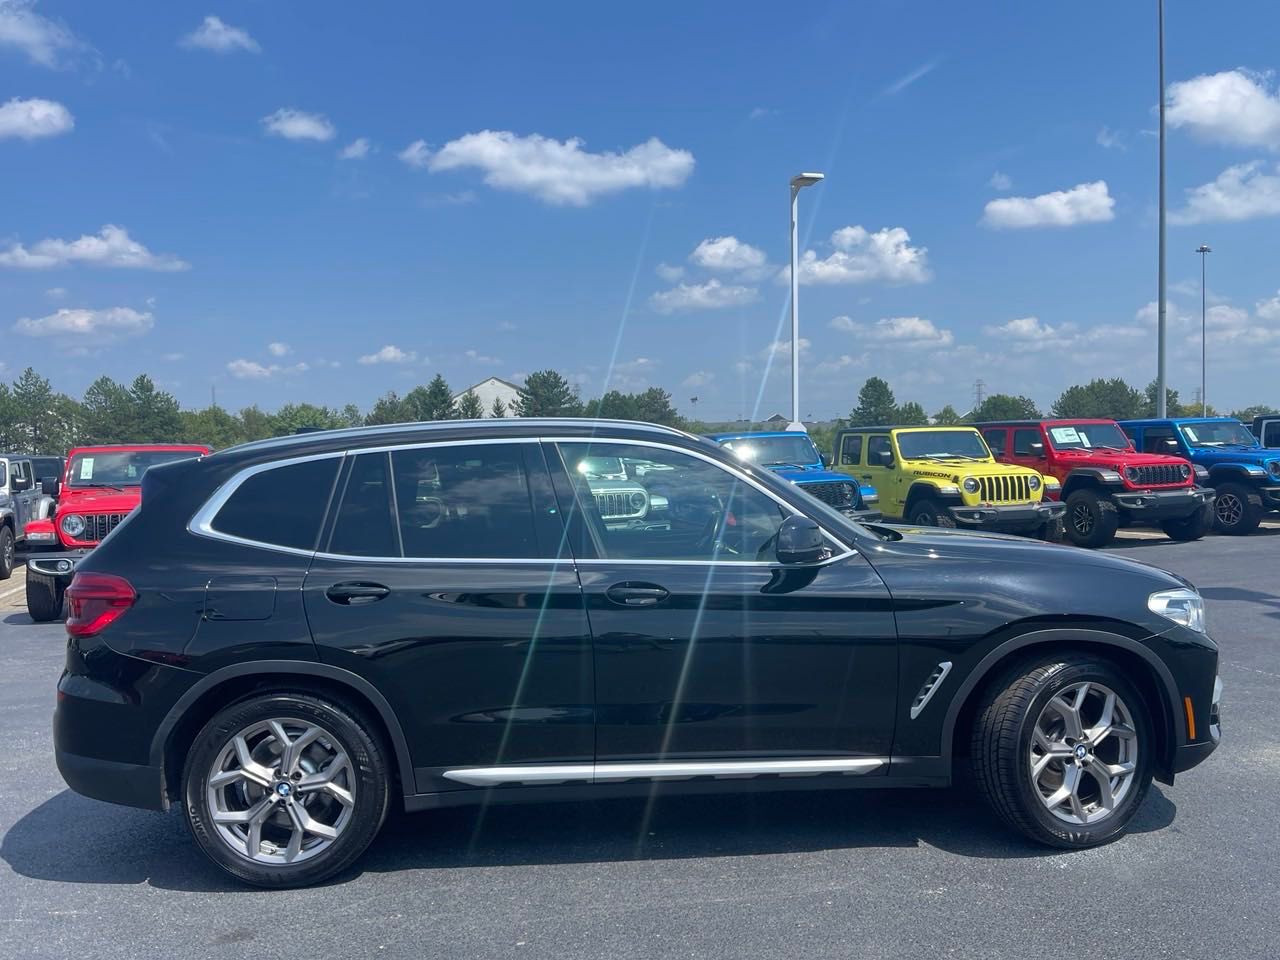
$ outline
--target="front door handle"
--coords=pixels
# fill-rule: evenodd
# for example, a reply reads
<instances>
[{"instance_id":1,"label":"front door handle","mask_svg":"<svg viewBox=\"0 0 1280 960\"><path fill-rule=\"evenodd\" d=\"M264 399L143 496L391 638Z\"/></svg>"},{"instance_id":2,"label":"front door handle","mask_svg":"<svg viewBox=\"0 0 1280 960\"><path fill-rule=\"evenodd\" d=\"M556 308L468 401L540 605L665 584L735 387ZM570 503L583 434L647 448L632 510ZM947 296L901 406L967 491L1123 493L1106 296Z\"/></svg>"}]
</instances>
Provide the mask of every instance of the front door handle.
<instances>
[{"instance_id":1,"label":"front door handle","mask_svg":"<svg viewBox=\"0 0 1280 960\"><path fill-rule=\"evenodd\" d=\"M861 479L868 480L868 481L873 479L871 475L869 475L863 474L865 475L861 475Z\"/></svg>"},{"instance_id":2,"label":"front door handle","mask_svg":"<svg viewBox=\"0 0 1280 960\"><path fill-rule=\"evenodd\" d=\"M325 595L332 602L343 605L359 605L372 603L387 597L391 592L390 588L380 584L367 582L346 582L333 585L326 590Z\"/></svg>"},{"instance_id":3,"label":"front door handle","mask_svg":"<svg viewBox=\"0 0 1280 960\"><path fill-rule=\"evenodd\" d=\"M669 591L662 587L652 583L634 582L624 582L611 586L606 592L606 596L613 602L623 606L635 607L640 606L654 606L669 596Z\"/></svg>"}]
</instances>

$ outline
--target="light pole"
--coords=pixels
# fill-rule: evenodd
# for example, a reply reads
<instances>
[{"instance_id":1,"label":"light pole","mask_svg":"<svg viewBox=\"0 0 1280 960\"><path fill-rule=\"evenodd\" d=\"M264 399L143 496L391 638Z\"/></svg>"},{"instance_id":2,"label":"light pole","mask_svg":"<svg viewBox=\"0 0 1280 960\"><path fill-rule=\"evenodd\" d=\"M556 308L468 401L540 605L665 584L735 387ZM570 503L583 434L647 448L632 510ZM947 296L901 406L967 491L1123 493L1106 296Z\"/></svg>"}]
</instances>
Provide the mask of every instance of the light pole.
<instances>
[{"instance_id":1,"label":"light pole","mask_svg":"<svg viewBox=\"0 0 1280 960\"><path fill-rule=\"evenodd\" d=\"M1194 251L1201 255L1202 265L1202 365L1201 388L1202 416L1207 417L1206 369L1206 276L1206 266L1207 254L1211 253L1211 249L1207 244L1202 244Z\"/></svg>"},{"instance_id":2,"label":"light pole","mask_svg":"<svg viewBox=\"0 0 1280 960\"><path fill-rule=\"evenodd\" d=\"M799 351L798 290L798 238L797 221L798 195L800 190L824 180L824 173L805 172L792 177L790 181L790 243L791 247L790 266L791 294L790 304L791 314L791 338L792 420L787 430L804 432L805 428L800 418L799 383Z\"/></svg>"},{"instance_id":3,"label":"light pole","mask_svg":"<svg viewBox=\"0 0 1280 960\"><path fill-rule=\"evenodd\" d=\"M1158 218L1159 224L1158 259L1158 362L1156 416L1163 419L1167 414L1166 351L1166 228L1165 171L1166 157L1165 94L1164 63L1164 0L1157 0L1158 8L1159 156Z\"/></svg>"}]
</instances>

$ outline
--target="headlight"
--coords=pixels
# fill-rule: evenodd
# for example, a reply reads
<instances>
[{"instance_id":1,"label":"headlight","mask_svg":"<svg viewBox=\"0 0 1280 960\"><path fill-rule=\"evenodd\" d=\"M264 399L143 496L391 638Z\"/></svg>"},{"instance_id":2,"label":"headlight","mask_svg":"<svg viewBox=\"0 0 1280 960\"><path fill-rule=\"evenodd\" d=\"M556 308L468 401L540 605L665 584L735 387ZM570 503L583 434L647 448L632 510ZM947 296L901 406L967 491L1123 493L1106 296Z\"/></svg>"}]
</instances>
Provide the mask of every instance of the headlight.
<instances>
[{"instance_id":1,"label":"headlight","mask_svg":"<svg viewBox=\"0 0 1280 960\"><path fill-rule=\"evenodd\" d=\"M1125 477L1132 483L1137 483L1140 476L1140 472L1137 467L1130 466L1125 468Z\"/></svg>"},{"instance_id":2,"label":"headlight","mask_svg":"<svg viewBox=\"0 0 1280 960\"><path fill-rule=\"evenodd\" d=\"M972 493L976 493L979 488L979 482L977 478L973 477L966 477L963 482L963 488L965 492Z\"/></svg>"},{"instance_id":3,"label":"headlight","mask_svg":"<svg viewBox=\"0 0 1280 960\"><path fill-rule=\"evenodd\" d=\"M1280 477L1280 460L1271 460L1268 465L1269 472L1274 476Z\"/></svg>"},{"instance_id":4,"label":"headlight","mask_svg":"<svg viewBox=\"0 0 1280 960\"><path fill-rule=\"evenodd\" d=\"M1183 464L1180 468L1180 474L1184 480L1191 475L1192 470L1189 464Z\"/></svg>"},{"instance_id":5,"label":"headlight","mask_svg":"<svg viewBox=\"0 0 1280 960\"><path fill-rule=\"evenodd\" d=\"M69 514L61 520L61 529L70 537L77 539L83 534L86 528L86 523L82 516L73 514Z\"/></svg>"},{"instance_id":6,"label":"headlight","mask_svg":"<svg viewBox=\"0 0 1280 960\"><path fill-rule=\"evenodd\" d=\"M1147 605L1151 611L1165 618L1201 633L1205 633L1205 618L1203 600L1195 590L1182 588L1150 594Z\"/></svg>"},{"instance_id":7,"label":"headlight","mask_svg":"<svg viewBox=\"0 0 1280 960\"><path fill-rule=\"evenodd\" d=\"M1040 489L1042 482L1040 476L1031 476L1028 481L1030 490L1035 491Z\"/></svg>"},{"instance_id":8,"label":"headlight","mask_svg":"<svg viewBox=\"0 0 1280 960\"><path fill-rule=\"evenodd\" d=\"M644 509L645 505L645 495L639 492L635 492L630 495L630 501L632 509L637 512Z\"/></svg>"}]
</instances>

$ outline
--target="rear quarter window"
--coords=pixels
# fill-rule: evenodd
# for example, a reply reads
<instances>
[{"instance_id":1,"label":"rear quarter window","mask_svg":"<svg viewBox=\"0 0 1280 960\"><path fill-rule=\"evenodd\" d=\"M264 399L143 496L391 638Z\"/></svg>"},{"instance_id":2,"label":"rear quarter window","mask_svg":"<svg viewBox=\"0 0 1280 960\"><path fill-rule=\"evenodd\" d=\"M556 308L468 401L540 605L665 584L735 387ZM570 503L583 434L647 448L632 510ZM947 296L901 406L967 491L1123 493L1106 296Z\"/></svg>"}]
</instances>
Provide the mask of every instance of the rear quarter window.
<instances>
[{"instance_id":1,"label":"rear quarter window","mask_svg":"<svg viewBox=\"0 0 1280 960\"><path fill-rule=\"evenodd\" d=\"M341 457L328 457L264 469L244 479L217 512L209 525L215 532L267 545L306 550L315 550Z\"/></svg>"}]
</instances>

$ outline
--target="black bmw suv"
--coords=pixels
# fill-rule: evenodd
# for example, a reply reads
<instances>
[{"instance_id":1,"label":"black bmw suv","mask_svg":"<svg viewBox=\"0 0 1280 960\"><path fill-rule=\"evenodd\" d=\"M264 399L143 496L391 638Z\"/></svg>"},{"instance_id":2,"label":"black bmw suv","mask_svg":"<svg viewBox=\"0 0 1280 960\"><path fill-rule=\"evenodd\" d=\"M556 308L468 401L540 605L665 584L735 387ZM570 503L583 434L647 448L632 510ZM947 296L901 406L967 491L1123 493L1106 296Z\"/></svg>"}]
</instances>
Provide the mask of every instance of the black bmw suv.
<instances>
[{"instance_id":1,"label":"black bmw suv","mask_svg":"<svg viewBox=\"0 0 1280 960\"><path fill-rule=\"evenodd\" d=\"M1120 836L1156 777L1165 782L1208 757L1219 742L1217 646L1205 633L1202 599L1185 580L1125 559L988 534L859 524L707 440L653 425L602 421L518 419L420 424L314 433L253 443L147 471L141 506L82 563L67 593L69 646L54 719L57 764L69 785L89 797L160 810L179 802L198 845L223 869L248 883L277 888L315 883L352 863L374 838L390 809L672 791L947 785L965 764L1001 817L1036 841L1081 848Z\"/></svg>"}]
</instances>

